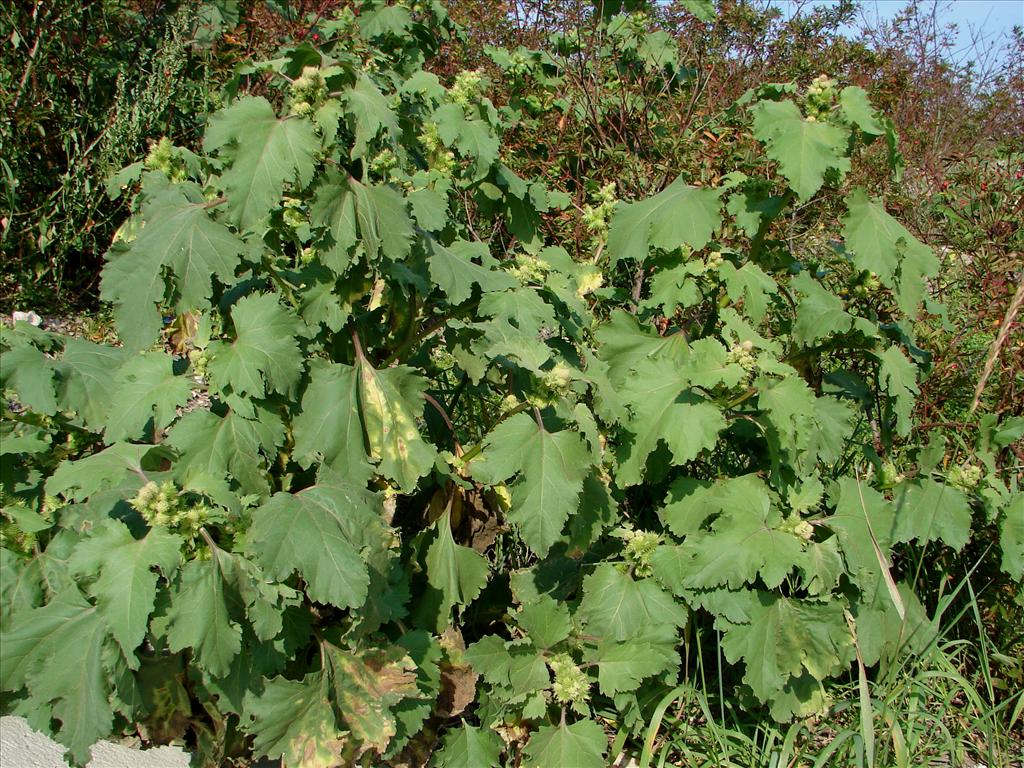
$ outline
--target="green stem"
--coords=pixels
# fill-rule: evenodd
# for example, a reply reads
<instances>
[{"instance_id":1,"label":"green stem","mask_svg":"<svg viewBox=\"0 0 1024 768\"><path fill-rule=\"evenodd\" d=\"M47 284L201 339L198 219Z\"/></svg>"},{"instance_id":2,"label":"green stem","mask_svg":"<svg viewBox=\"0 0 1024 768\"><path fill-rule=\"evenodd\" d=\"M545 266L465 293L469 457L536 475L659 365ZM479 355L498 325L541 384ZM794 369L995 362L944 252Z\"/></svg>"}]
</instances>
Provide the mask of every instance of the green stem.
<instances>
[{"instance_id":1,"label":"green stem","mask_svg":"<svg viewBox=\"0 0 1024 768\"><path fill-rule=\"evenodd\" d=\"M402 342L383 363L381 367L387 367L397 361L402 359L406 352L428 337L442 328L450 320L462 313L473 308L478 304L478 300L464 305L435 319L414 336Z\"/></svg>"},{"instance_id":2,"label":"green stem","mask_svg":"<svg viewBox=\"0 0 1024 768\"><path fill-rule=\"evenodd\" d=\"M275 283L283 292L291 305L296 308L300 305L294 291L296 287L287 282L278 272L268 258L263 258L263 264L265 269Z\"/></svg>"}]
</instances>

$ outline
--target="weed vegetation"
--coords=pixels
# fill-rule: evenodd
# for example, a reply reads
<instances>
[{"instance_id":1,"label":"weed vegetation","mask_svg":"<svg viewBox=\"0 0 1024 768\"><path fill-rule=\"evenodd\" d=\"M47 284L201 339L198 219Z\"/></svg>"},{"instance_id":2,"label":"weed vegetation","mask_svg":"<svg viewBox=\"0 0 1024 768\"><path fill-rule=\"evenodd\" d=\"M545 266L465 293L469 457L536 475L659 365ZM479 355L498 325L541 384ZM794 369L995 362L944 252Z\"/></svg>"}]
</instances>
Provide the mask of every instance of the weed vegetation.
<instances>
[{"instance_id":1,"label":"weed vegetation","mask_svg":"<svg viewBox=\"0 0 1024 768\"><path fill-rule=\"evenodd\" d=\"M958 65L934 7L914 2L894 22L843 36L858 7L845 0L792 15L740 0L532 4L459 1L54 3L5 11L3 170L3 302L46 319L5 324L0 335L0 708L55 736L79 766L100 737L185 746L200 766L244 766L263 756L289 767L382 766L597 768L604 766L1019 766L1024 742L1024 291L1020 111L1022 33L999 65Z\"/></svg>"}]
</instances>

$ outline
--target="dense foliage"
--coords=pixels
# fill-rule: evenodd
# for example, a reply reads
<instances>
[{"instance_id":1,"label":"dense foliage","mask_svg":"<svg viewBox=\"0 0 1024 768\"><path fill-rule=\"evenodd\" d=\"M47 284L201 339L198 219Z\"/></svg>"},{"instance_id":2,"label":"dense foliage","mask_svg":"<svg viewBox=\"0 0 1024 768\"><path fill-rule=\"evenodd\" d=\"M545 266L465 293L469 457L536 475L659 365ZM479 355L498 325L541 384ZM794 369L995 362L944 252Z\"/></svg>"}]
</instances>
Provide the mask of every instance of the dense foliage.
<instances>
[{"instance_id":1,"label":"dense foliage","mask_svg":"<svg viewBox=\"0 0 1024 768\"><path fill-rule=\"evenodd\" d=\"M106 256L101 285L122 343L104 345L19 324L2 335L3 420L0 680L6 708L60 739L82 763L95 739L133 728L155 743L186 738L209 766L250 751L296 766L375 764L602 766L611 761L609 732L640 738L658 703L698 668L742 708L783 723L827 712L834 683L853 678L867 698L875 681L933 647L954 595L923 586L923 564L972 548L1016 593L1024 576L1024 495L1003 462L1024 420L982 418L975 443L958 454L915 419L915 399L931 358L915 339L915 319L942 313L925 289L940 261L866 189L847 181L866 153L879 149L892 173L901 167L893 125L875 111L863 90L828 79L767 85L744 93L715 127L730 140L711 165L679 170L651 152L620 178L592 175L582 144L572 172L520 175L536 158L502 152L505 128L526 132L589 109L594 132L643 126L648 151L665 129L662 115L634 95L680 89L690 76L674 40L639 12L594 20L604 68L581 77L637 86L596 105L559 98L588 40L559 34L547 49L488 50L509 81L509 103L494 106L480 70L461 71L446 85L423 65L459 32L437 1L389 5L373 0L320 21L310 39L240 69L226 106L210 115L200 147L162 141L110 182L133 208ZM696 19L713 19L712 3L686 3ZM610 140L602 163L621 162Z\"/></svg>"}]
</instances>

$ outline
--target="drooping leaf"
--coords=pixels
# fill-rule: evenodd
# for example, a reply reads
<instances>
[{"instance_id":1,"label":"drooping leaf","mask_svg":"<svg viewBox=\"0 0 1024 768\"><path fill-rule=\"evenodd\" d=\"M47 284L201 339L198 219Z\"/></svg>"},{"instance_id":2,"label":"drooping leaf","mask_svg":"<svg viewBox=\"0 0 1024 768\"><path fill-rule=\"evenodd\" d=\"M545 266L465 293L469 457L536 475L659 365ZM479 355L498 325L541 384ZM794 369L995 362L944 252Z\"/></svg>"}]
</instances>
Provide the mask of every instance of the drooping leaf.
<instances>
[{"instance_id":1,"label":"drooping leaf","mask_svg":"<svg viewBox=\"0 0 1024 768\"><path fill-rule=\"evenodd\" d=\"M701 21L707 23L711 23L715 21L717 14L713 0L682 0L682 7L695 16Z\"/></svg>"},{"instance_id":2,"label":"drooping leaf","mask_svg":"<svg viewBox=\"0 0 1024 768\"><path fill-rule=\"evenodd\" d=\"M498 158L499 140L493 129L484 120L468 118L462 106L457 104L444 104L434 111L431 119L437 125L438 133L445 145L457 148L461 155L475 160L475 177L479 179L485 176L489 168Z\"/></svg>"},{"instance_id":3,"label":"drooping leaf","mask_svg":"<svg viewBox=\"0 0 1024 768\"><path fill-rule=\"evenodd\" d=\"M369 479L373 469L368 461L358 399L358 373L356 367L313 360L310 367L310 382L303 396L301 412L295 417L292 426L295 443L294 456L301 466L307 467L321 461L356 485Z\"/></svg>"},{"instance_id":4,"label":"drooping leaf","mask_svg":"<svg viewBox=\"0 0 1024 768\"><path fill-rule=\"evenodd\" d=\"M781 171L801 201L809 200L821 187L829 170L835 171L841 179L851 167L846 152L849 130L824 122L812 122L802 117L798 107L791 100L777 101L763 100L752 106L754 136L765 144L768 156L778 163Z\"/></svg>"},{"instance_id":5,"label":"drooping leaf","mask_svg":"<svg viewBox=\"0 0 1024 768\"><path fill-rule=\"evenodd\" d=\"M189 398L191 389L188 380L183 376L174 375L172 358L162 353L152 352L129 360L118 370L116 387L113 398L117 406L109 412L104 435L107 441L139 439L151 418L155 430L163 429L175 418L177 409L185 405Z\"/></svg>"},{"instance_id":6,"label":"drooping leaf","mask_svg":"<svg viewBox=\"0 0 1024 768\"><path fill-rule=\"evenodd\" d=\"M359 234L355 207L356 199L350 185L349 179L334 169L330 169L325 175L322 183L318 186L310 208L310 222L312 226L326 231L328 238L321 252L321 259L324 265L340 277L346 273L351 263L351 250L356 244ZM367 242L367 253L371 256L369 245L375 243L376 229L369 233L363 233L363 237Z\"/></svg>"},{"instance_id":7,"label":"drooping leaf","mask_svg":"<svg viewBox=\"0 0 1024 768\"><path fill-rule=\"evenodd\" d=\"M823 287L806 272L802 272L791 280L790 286L804 295L798 305L792 332L794 338L798 343L808 346L835 333L845 333L855 329L867 335L874 335L874 330L869 322L845 312L841 299Z\"/></svg>"},{"instance_id":8,"label":"drooping leaf","mask_svg":"<svg viewBox=\"0 0 1024 768\"><path fill-rule=\"evenodd\" d=\"M684 334L676 334L666 337L662 337L641 328L635 317L622 310L617 310L611 314L608 322L600 326L594 334L600 345L598 351L599 357L609 364L608 378L617 388L621 386L638 363L649 357L665 356L678 360L686 355L687 341Z\"/></svg>"},{"instance_id":9,"label":"drooping leaf","mask_svg":"<svg viewBox=\"0 0 1024 768\"><path fill-rule=\"evenodd\" d=\"M813 419L816 398L814 393L802 378L795 376L787 376L780 379L765 377L759 377L755 383L758 393L758 406L764 410L777 433L782 446L795 457L801 446L805 444L808 432L814 428Z\"/></svg>"},{"instance_id":10,"label":"drooping leaf","mask_svg":"<svg viewBox=\"0 0 1024 768\"><path fill-rule=\"evenodd\" d=\"M518 286L518 281L505 271L491 269L477 264L471 259L487 255L486 244L457 241L448 246L444 246L431 238L428 242L428 255L431 277L449 297L452 303L458 304L470 298L473 285L478 286L483 292L502 291Z\"/></svg>"},{"instance_id":11,"label":"drooping leaf","mask_svg":"<svg viewBox=\"0 0 1024 768\"><path fill-rule=\"evenodd\" d=\"M335 486L313 486L295 494L283 492L276 494L254 513L247 539L249 548L270 576L283 580L297 570L307 582L306 591L312 599L342 608L359 606L366 600L369 581L367 566L359 552L363 539L362 529L372 529L375 521L366 492Z\"/></svg>"},{"instance_id":12,"label":"drooping leaf","mask_svg":"<svg viewBox=\"0 0 1024 768\"><path fill-rule=\"evenodd\" d=\"M0 548L0 609L6 621L10 621L14 614L24 610L30 610L39 606L43 599L43 578L39 560L26 558L6 548Z\"/></svg>"},{"instance_id":13,"label":"drooping leaf","mask_svg":"<svg viewBox=\"0 0 1024 768\"><path fill-rule=\"evenodd\" d=\"M855 86L848 86L841 90L839 96L839 104L841 112L845 120L856 127L862 132L870 136L875 137L884 135L886 130L879 119L875 110L871 105L866 92L862 88Z\"/></svg>"},{"instance_id":14,"label":"drooping leaf","mask_svg":"<svg viewBox=\"0 0 1024 768\"><path fill-rule=\"evenodd\" d=\"M328 645L325 654L331 671L330 678L340 715L354 737L365 747L384 752L396 731L394 708L401 700L417 695L415 664L401 646L391 646L365 651L352 652Z\"/></svg>"},{"instance_id":15,"label":"drooping leaf","mask_svg":"<svg viewBox=\"0 0 1024 768\"><path fill-rule=\"evenodd\" d=\"M1002 570L1016 580L1024 580L1024 494L1018 493L1005 509L1000 526L1000 548L1002 552L1001 564Z\"/></svg>"},{"instance_id":16,"label":"drooping leaf","mask_svg":"<svg viewBox=\"0 0 1024 768\"><path fill-rule=\"evenodd\" d=\"M302 375L303 359L295 338L300 330L300 321L280 304L276 294L269 293L248 296L239 300L232 309L231 314L236 336L232 343L217 341L211 344L209 369L211 381L216 388L222 391L229 386L234 394L261 397L270 390L289 396L293 395Z\"/></svg>"},{"instance_id":17,"label":"drooping leaf","mask_svg":"<svg viewBox=\"0 0 1024 768\"><path fill-rule=\"evenodd\" d=\"M486 439L482 456L471 465L473 476L492 484L520 476L512 486L512 505L507 518L518 528L523 541L542 558L561 534L566 521L575 510L592 458L579 434L566 430L550 433L526 414L516 414L498 425Z\"/></svg>"},{"instance_id":18,"label":"drooping leaf","mask_svg":"<svg viewBox=\"0 0 1024 768\"><path fill-rule=\"evenodd\" d=\"M801 557L802 541L792 533L781 530L782 516L770 503L767 486L754 475L730 480L722 489L719 498L723 512L713 523L710 531L688 536L682 546L682 552L691 558L685 567L684 583L691 588L710 588L727 585L734 590L754 581L758 575L769 588L778 587Z\"/></svg>"},{"instance_id":19,"label":"drooping leaf","mask_svg":"<svg viewBox=\"0 0 1024 768\"><path fill-rule=\"evenodd\" d=\"M181 537L160 528L153 528L142 539L135 539L123 523L108 519L76 546L69 564L71 571L77 575L100 574L89 590L96 599L99 611L121 648L123 656L130 668L137 668L138 662L133 651L142 643L156 596L157 574L150 569L157 567L165 578L170 579L176 571L180 560Z\"/></svg>"},{"instance_id":20,"label":"drooping leaf","mask_svg":"<svg viewBox=\"0 0 1024 768\"><path fill-rule=\"evenodd\" d=\"M366 185L332 170L325 175L325 181L318 189L311 208L311 224L326 231L329 237L325 244L323 263L339 276L344 275L352 262L351 250L357 243L361 243L368 259L373 263L384 256L395 261L401 261L409 255L414 233L406 199L393 187L385 185Z\"/></svg>"},{"instance_id":21,"label":"drooping leaf","mask_svg":"<svg viewBox=\"0 0 1024 768\"><path fill-rule=\"evenodd\" d=\"M646 642L631 641L623 643L603 640L592 652L585 655L585 660L598 665L598 681L602 693L611 697L619 692L635 690L644 679L663 672L670 666L678 663L678 658L673 658L673 653L666 653L663 649Z\"/></svg>"},{"instance_id":22,"label":"drooping leaf","mask_svg":"<svg viewBox=\"0 0 1024 768\"><path fill-rule=\"evenodd\" d=\"M721 224L720 190L688 186L680 176L663 191L648 199L618 206L610 221L608 237L608 250L613 266L619 259L632 259L643 263L652 248L669 252L684 246L697 250L705 246Z\"/></svg>"},{"instance_id":23,"label":"drooping leaf","mask_svg":"<svg viewBox=\"0 0 1024 768\"><path fill-rule=\"evenodd\" d=\"M438 622L441 628L449 621L451 608L456 605L467 605L474 600L487 583L488 573L488 563L485 557L471 548L457 544L453 538L448 513L441 515L437 523L437 537L427 551L426 560L428 583L442 594Z\"/></svg>"},{"instance_id":24,"label":"drooping leaf","mask_svg":"<svg viewBox=\"0 0 1024 768\"><path fill-rule=\"evenodd\" d=\"M525 630L536 647L544 649L550 648L568 637L573 626L567 607L563 604L544 594L536 601L523 606L516 618L517 623Z\"/></svg>"},{"instance_id":25,"label":"drooping leaf","mask_svg":"<svg viewBox=\"0 0 1024 768\"><path fill-rule=\"evenodd\" d=\"M36 413L51 416L57 412L58 406L55 391L55 378L56 368L53 360L41 350L29 344L24 344L0 353L0 388L9 388L15 391L20 402Z\"/></svg>"},{"instance_id":26,"label":"drooping leaf","mask_svg":"<svg viewBox=\"0 0 1024 768\"><path fill-rule=\"evenodd\" d=\"M618 446L617 454L620 466L616 481L623 486L635 485L642 480L647 457L655 450L659 441L663 441L672 453L675 464L681 465L695 458L704 450L713 447L727 423L719 408L690 389L694 384L708 390L720 383L735 385L742 374L742 368L728 361L726 349L714 339L702 339L688 347L681 347L675 356L664 355L642 359L632 366L632 376L623 383L620 393L622 400L631 413L630 417L623 425L632 437Z\"/></svg>"},{"instance_id":27,"label":"drooping leaf","mask_svg":"<svg viewBox=\"0 0 1024 768\"><path fill-rule=\"evenodd\" d=\"M889 598L900 614L905 610L891 572L890 553L895 534L895 513L890 502L858 478L843 477L838 482L833 501L836 511L824 521L837 535L849 572L864 594L868 603L875 601L875 593L888 591Z\"/></svg>"},{"instance_id":28,"label":"drooping leaf","mask_svg":"<svg viewBox=\"0 0 1024 768\"><path fill-rule=\"evenodd\" d=\"M586 577L583 586L583 598L580 609L592 634L613 639L620 642L653 625L664 624L680 626L686 621L686 609L651 579L636 580L611 564L604 563L597 566L592 574Z\"/></svg>"},{"instance_id":29,"label":"drooping leaf","mask_svg":"<svg viewBox=\"0 0 1024 768\"><path fill-rule=\"evenodd\" d=\"M512 656L506 646L506 642L501 638L495 635L487 635L468 647L463 655L464 660L472 665L475 670L493 685L510 685L509 676L512 663Z\"/></svg>"},{"instance_id":30,"label":"drooping leaf","mask_svg":"<svg viewBox=\"0 0 1024 768\"><path fill-rule=\"evenodd\" d=\"M636 485L643 480L647 458L662 440L671 451L675 465L682 465L695 458L704 450L712 448L727 423L719 408L699 395L688 391L690 381L670 358L665 357L657 359L648 359L636 365L633 378L624 388L623 399L632 412L626 427L631 436L629 442L623 442L617 451L619 470L616 480L622 486Z\"/></svg>"},{"instance_id":31,"label":"drooping leaf","mask_svg":"<svg viewBox=\"0 0 1024 768\"><path fill-rule=\"evenodd\" d=\"M753 262L748 262L738 269L730 261L723 261L719 271L730 299L735 302L743 301L745 314L756 326L764 317L768 303L768 297L779 290L775 281Z\"/></svg>"},{"instance_id":32,"label":"drooping leaf","mask_svg":"<svg viewBox=\"0 0 1024 768\"><path fill-rule=\"evenodd\" d=\"M232 223L242 229L253 229L279 201L286 182L295 181L301 188L310 182L315 168L315 154L321 146L313 125L308 119L294 115L279 119L268 101L262 97L246 96L211 116L204 139L204 148L209 152L217 151L229 161L229 167L222 173L221 182L226 194L225 207Z\"/></svg>"},{"instance_id":33,"label":"drooping leaf","mask_svg":"<svg viewBox=\"0 0 1024 768\"><path fill-rule=\"evenodd\" d=\"M97 608L89 605L78 590L72 589L58 594L45 606L16 614L0 634L0 682L5 690L16 691L27 685L29 693L29 707L43 710L45 723L54 718L61 723L55 735L59 741L69 747L74 759L84 762L93 743L109 733L113 725L113 712L109 702L112 686L103 665L109 639L106 626Z\"/></svg>"},{"instance_id":34,"label":"drooping leaf","mask_svg":"<svg viewBox=\"0 0 1024 768\"><path fill-rule=\"evenodd\" d=\"M231 554L215 549L209 560L192 560L181 569L179 589L172 595L167 617L169 621L167 636L169 650L177 652L190 647L197 662L212 675L222 677L229 674L232 661L242 648L242 630L237 619L241 609L237 595L230 582Z\"/></svg>"},{"instance_id":35,"label":"drooping leaf","mask_svg":"<svg viewBox=\"0 0 1024 768\"><path fill-rule=\"evenodd\" d=\"M180 457L173 465L174 476L183 485L209 494L220 503L227 492L229 479L237 482L244 493L266 494L270 487L266 474L268 457L276 455L276 448L284 440L284 426L277 414L261 408L255 412L256 419L247 419L235 411L219 416L209 411L195 411L184 416L169 430L166 444L176 449Z\"/></svg>"},{"instance_id":36,"label":"drooping leaf","mask_svg":"<svg viewBox=\"0 0 1024 768\"><path fill-rule=\"evenodd\" d=\"M901 483L894 491L894 501L896 516L894 541L905 542L915 539L923 544L932 541L940 540L953 549L959 551L965 546L970 536L971 524L971 511L968 499L961 490L947 484L941 484L927 477Z\"/></svg>"},{"instance_id":37,"label":"drooping leaf","mask_svg":"<svg viewBox=\"0 0 1024 768\"><path fill-rule=\"evenodd\" d=\"M252 720L247 729L254 734L253 751L255 755L281 759L290 768L331 768L341 764L344 741L340 736L336 717L328 696L328 690L324 670L308 673L302 680L294 681L279 677L267 681L262 694L258 696L250 694L245 698L245 710Z\"/></svg>"},{"instance_id":38,"label":"drooping leaf","mask_svg":"<svg viewBox=\"0 0 1024 768\"><path fill-rule=\"evenodd\" d=\"M894 290L901 310L909 315L915 315L924 294L924 279L935 276L938 271L938 262L930 248L919 241L901 224L888 213L881 203L870 200L865 190L859 188L852 191L845 200L848 211L843 220L843 238L857 268L874 272L883 284Z\"/></svg>"},{"instance_id":39,"label":"drooping leaf","mask_svg":"<svg viewBox=\"0 0 1024 768\"><path fill-rule=\"evenodd\" d=\"M225 226L212 218L210 206L198 195L198 201L191 198L177 186L170 186L143 205L142 218L145 224L127 248L115 248L110 251L102 275L101 298L115 304L115 321L121 339L132 349L145 349L155 340L162 323L157 305L164 301L166 289L163 271L170 271L173 289L171 305L180 313L209 307L214 279L226 284L232 280L244 249L244 243Z\"/></svg>"},{"instance_id":40,"label":"drooping leaf","mask_svg":"<svg viewBox=\"0 0 1024 768\"><path fill-rule=\"evenodd\" d=\"M414 369L404 365L378 370L364 358L357 360L359 403L371 459L377 461L377 471L396 482L402 491L410 492L433 465L436 450L432 444L423 440L416 423L417 417L423 412L423 395L428 382Z\"/></svg>"},{"instance_id":41,"label":"drooping leaf","mask_svg":"<svg viewBox=\"0 0 1024 768\"><path fill-rule=\"evenodd\" d=\"M377 252L394 261L401 261L409 255L414 234L413 224L405 197L393 187L385 185L371 185L363 186L352 180L351 184L356 198L356 212L361 237L368 256L371 260L377 258ZM379 237L379 247L375 249L374 244Z\"/></svg>"},{"instance_id":42,"label":"drooping leaf","mask_svg":"<svg viewBox=\"0 0 1024 768\"><path fill-rule=\"evenodd\" d=\"M746 669L743 679L763 703L775 703L771 713L779 720L789 719L794 712L791 703L780 697L786 685L806 673L818 683L807 692L813 696L820 688L820 681L845 669L853 658L853 644L840 602L815 603L783 598L760 591L749 624L737 625L727 624L721 645L727 659L734 663L743 660Z\"/></svg>"},{"instance_id":43,"label":"drooping leaf","mask_svg":"<svg viewBox=\"0 0 1024 768\"><path fill-rule=\"evenodd\" d=\"M390 144L400 135L398 120L387 100L370 77L361 73L356 79L355 84L342 95L354 126L355 139L351 153L353 159L363 157L366 153L369 142L375 138L383 128Z\"/></svg>"},{"instance_id":44,"label":"drooping leaf","mask_svg":"<svg viewBox=\"0 0 1024 768\"><path fill-rule=\"evenodd\" d=\"M812 596L827 595L838 585L841 576L845 573L846 569L840 549L838 537L832 536L821 542L809 542L798 564L803 577L802 587Z\"/></svg>"},{"instance_id":45,"label":"drooping leaf","mask_svg":"<svg viewBox=\"0 0 1024 768\"><path fill-rule=\"evenodd\" d=\"M77 338L68 338L65 343L63 355L57 365L57 398L61 408L75 412L79 423L94 431L102 430L112 406L116 372L128 357L127 351L122 348L97 344Z\"/></svg>"},{"instance_id":46,"label":"drooping leaf","mask_svg":"<svg viewBox=\"0 0 1024 768\"><path fill-rule=\"evenodd\" d=\"M158 469L163 461L173 455L163 446L122 443L116 443L99 452L73 461L62 462L46 482L46 491L51 495L62 495L73 501L81 501L101 491L120 485L129 474L141 478L149 470Z\"/></svg>"},{"instance_id":47,"label":"drooping leaf","mask_svg":"<svg viewBox=\"0 0 1024 768\"><path fill-rule=\"evenodd\" d=\"M861 599L852 603L851 612L854 616L858 645L864 665L873 666L883 660L891 661L908 652L920 652L928 648L939 630L928 616L925 608L910 586L903 582L894 585L894 592L898 599L898 606L891 594L881 589L863 595Z\"/></svg>"},{"instance_id":48,"label":"drooping leaf","mask_svg":"<svg viewBox=\"0 0 1024 768\"><path fill-rule=\"evenodd\" d=\"M898 346L890 346L880 355L879 382L892 400L896 421L897 432L902 436L909 436L912 426L911 415L918 391L916 367L907 359Z\"/></svg>"}]
</instances>

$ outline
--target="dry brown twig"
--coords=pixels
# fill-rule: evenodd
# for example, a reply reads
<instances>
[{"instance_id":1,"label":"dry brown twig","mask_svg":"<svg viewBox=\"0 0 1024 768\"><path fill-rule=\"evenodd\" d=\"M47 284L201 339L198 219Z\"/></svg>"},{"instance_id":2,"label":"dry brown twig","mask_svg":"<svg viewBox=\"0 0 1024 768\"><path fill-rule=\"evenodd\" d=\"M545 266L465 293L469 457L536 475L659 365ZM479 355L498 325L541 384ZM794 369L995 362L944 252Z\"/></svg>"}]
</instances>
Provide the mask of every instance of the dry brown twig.
<instances>
[{"instance_id":1,"label":"dry brown twig","mask_svg":"<svg viewBox=\"0 0 1024 768\"><path fill-rule=\"evenodd\" d=\"M998 335L990 348L982 374L976 387L970 410L971 415L976 411L986 384L993 371L1000 352L1009 334L1010 329L1019 310L1024 302L1024 278L1022 278L1001 325Z\"/></svg>"}]
</instances>

